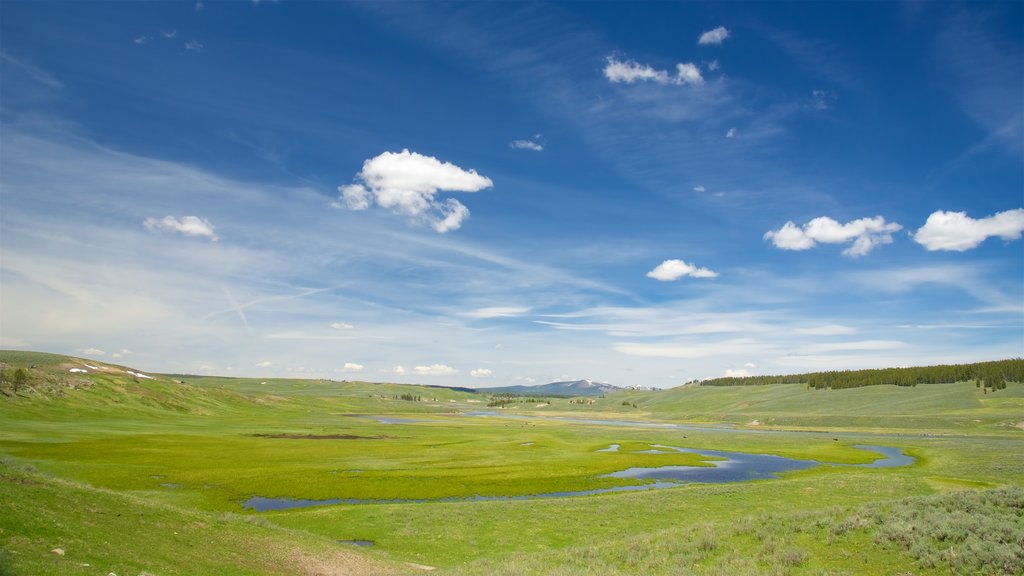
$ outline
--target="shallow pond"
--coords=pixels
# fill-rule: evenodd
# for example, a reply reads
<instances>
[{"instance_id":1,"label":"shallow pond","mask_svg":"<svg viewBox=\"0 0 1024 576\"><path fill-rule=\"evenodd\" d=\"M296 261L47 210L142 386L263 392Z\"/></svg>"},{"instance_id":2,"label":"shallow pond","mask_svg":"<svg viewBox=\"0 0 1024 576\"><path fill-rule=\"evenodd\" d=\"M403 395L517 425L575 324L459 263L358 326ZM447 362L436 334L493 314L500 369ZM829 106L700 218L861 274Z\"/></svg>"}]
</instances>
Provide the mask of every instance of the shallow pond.
<instances>
[{"instance_id":1,"label":"shallow pond","mask_svg":"<svg viewBox=\"0 0 1024 576\"><path fill-rule=\"evenodd\" d=\"M683 466L635 467L605 475L605 477L624 478L654 481L645 484L599 489L510 496L481 496L428 499L404 499L382 500L360 499L328 499L320 500L253 497L243 503L243 508L258 512L337 504L363 504L498 501L562 498L620 492L642 491L674 487L689 483L727 483L774 478L784 472L807 469L828 464L812 460L800 460L771 455L709 450L701 450L662 445L653 445L653 450L647 452L661 454L675 452L696 454L712 458L707 462L713 466ZM875 468L905 466L913 463L915 458L905 455L900 448L859 445L855 448L881 453L882 457L868 464L847 466ZM614 444L598 452L613 452L618 450L619 445Z\"/></svg>"}]
</instances>

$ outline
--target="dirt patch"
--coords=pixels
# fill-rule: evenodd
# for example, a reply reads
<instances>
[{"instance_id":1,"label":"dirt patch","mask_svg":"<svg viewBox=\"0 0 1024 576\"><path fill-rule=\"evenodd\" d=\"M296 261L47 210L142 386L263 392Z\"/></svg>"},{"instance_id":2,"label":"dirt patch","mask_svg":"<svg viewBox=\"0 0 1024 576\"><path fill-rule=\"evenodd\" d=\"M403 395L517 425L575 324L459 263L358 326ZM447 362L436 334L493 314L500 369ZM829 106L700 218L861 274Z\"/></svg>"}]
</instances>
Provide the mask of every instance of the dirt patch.
<instances>
[{"instance_id":1,"label":"dirt patch","mask_svg":"<svg viewBox=\"0 0 1024 576\"><path fill-rule=\"evenodd\" d=\"M762 422L756 419L751 421L746 425L751 426L761 426L762 424Z\"/></svg>"},{"instance_id":2,"label":"dirt patch","mask_svg":"<svg viewBox=\"0 0 1024 576\"><path fill-rule=\"evenodd\" d=\"M305 576L349 576L386 575L400 573L393 567L353 553L347 553L339 551L323 554L313 554L302 551L295 551L290 556L291 563L298 574Z\"/></svg>"},{"instance_id":3,"label":"dirt patch","mask_svg":"<svg viewBox=\"0 0 1024 576\"><path fill-rule=\"evenodd\" d=\"M330 434L324 435L302 434L294 434L281 433L277 434L253 434L254 437L267 438L293 439L306 440L368 440L391 439L396 437L390 436L362 436L347 434Z\"/></svg>"},{"instance_id":4,"label":"dirt patch","mask_svg":"<svg viewBox=\"0 0 1024 576\"><path fill-rule=\"evenodd\" d=\"M1024 421L1020 421L1022 422L1017 422L1014 426L1014 428L1024 430Z\"/></svg>"}]
</instances>

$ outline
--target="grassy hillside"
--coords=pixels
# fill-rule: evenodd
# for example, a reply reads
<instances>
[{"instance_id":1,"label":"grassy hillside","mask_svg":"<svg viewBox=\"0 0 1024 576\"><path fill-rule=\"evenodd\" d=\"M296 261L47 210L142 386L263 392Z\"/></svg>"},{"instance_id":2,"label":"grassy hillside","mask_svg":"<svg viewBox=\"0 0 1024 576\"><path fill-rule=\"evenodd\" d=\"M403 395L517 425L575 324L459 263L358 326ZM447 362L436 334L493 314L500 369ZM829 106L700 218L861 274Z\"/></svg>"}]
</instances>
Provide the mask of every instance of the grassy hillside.
<instances>
[{"instance_id":1,"label":"grassy hillside","mask_svg":"<svg viewBox=\"0 0 1024 576\"><path fill-rule=\"evenodd\" d=\"M971 537L906 541L898 530L917 521L910 510L899 527L882 521L908 497L942 499L949 491L1008 489L996 506L983 499L962 505L1007 526L1020 525L1020 487L1024 485L1024 385L988 393L967 383L818 390L790 384L749 387L684 387L670 390L620 392L583 404L553 398L550 405L525 404L476 418L486 397L456 390L392 384L160 375L85 359L33 353L0 352L0 551L0 574L148 573L152 574L409 573L410 562L465 574L519 573L870 574L1012 574L1021 559L993 541L983 546ZM865 464L875 457L860 444L897 446L918 459L911 467L885 469L824 466L787 474L782 479L546 500L438 501L434 499L521 495L620 486L635 482L603 475L632 467L712 464L693 453L650 453L657 444L767 454L839 464ZM242 503L252 496L310 499L429 500L422 503L347 504L261 513L243 510ZM734 424L739 429L699 430L574 423L558 417ZM18 367L26 373L16 394L10 380ZM372 550L352 549L351 540L374 541ZM978 525L977 529L1007 535L1009 528ZM599 451L618 443L618 452Z\"/></svg>"}]
</instances>

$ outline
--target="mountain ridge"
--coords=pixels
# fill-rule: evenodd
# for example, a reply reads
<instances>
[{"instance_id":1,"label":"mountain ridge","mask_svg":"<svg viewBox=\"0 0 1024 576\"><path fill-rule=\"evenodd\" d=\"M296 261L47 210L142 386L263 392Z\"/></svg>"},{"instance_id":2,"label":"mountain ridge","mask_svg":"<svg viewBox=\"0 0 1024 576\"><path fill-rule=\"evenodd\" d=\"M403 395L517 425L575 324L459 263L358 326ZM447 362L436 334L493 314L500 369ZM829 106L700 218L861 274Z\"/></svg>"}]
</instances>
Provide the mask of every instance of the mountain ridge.
<instances>
[{"instance_id":1,"label":"mountain ridge","mask_svg":"<svg viewBox=\"0 0 1024 576\"><path fill-rule=\"evenodd\" d=\"M560 381L539 385L518 385L489 388L480 388L475 391L479 393L490 394L509 394L523 396L601 396L625 389L608 383L596 382L586 379L568 381Z\"/></svg>"}]
</instances>

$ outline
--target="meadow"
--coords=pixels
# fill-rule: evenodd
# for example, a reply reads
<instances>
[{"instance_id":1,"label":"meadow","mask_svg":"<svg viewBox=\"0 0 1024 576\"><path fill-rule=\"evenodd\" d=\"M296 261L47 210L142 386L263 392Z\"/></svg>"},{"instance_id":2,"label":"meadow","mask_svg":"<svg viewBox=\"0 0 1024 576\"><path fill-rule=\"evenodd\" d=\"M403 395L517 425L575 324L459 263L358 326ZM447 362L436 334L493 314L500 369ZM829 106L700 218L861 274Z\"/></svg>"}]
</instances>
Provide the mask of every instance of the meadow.
<instances>
[{"instance_id":1,"label":"meadow","mask_svg":"<svg viewBox=\"0 0 1024 576\"><path fill-rule=\"evenodd\" d=\"M730 387L687 386L665 391L624 391L581 405L560 397L500 410L486 408L487 396L446 388L316 380L262 380L149 374L88 360L25 352L0 352L5 376L0 401L0 574L403 574L423 572L465 574L1016 574L1024 570L1024 387L1015 381L995 393L966 382L909 387L879 386L838 390L811 390L800 384ZM856 445L896 446L916 459L910 467L886 468L822 465L770 479L728 484L687 484L664 489L545 499L474 500L628 486L640 482L604 476L629 467L714 465L714 459L690 453L649 453L659 445L765 454L844 465L867 464L879 456ZM294 499L348 499L374 501L254 513L242 505L253 496ZM14 393L11 373L20 367L26 376ZM696 424L692 429L652 426L664 422ZM633 421L650 426L614 425L612 421Z\"/></svg>"}]
</instances>

